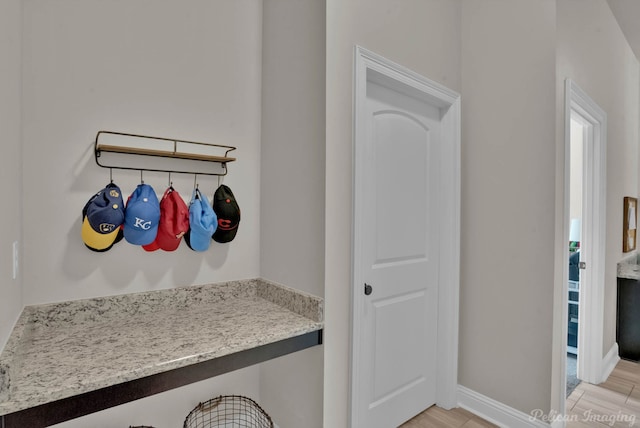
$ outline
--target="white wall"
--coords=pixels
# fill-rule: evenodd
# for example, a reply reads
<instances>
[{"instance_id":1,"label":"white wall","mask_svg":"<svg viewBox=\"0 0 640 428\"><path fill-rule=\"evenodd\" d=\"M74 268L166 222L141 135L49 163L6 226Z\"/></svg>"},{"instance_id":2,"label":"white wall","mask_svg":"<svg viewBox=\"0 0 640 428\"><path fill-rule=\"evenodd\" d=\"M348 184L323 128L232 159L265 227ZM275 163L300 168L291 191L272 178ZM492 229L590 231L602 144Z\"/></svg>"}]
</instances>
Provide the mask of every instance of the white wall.
<instances>
[{"instance_id":1,"label":"white wall","mask_svg":"<svg viewBox=\"0 0 640 428\"><path fill-rule=\"evenodd\" d=\"M265 0L263 4L263 50L261 172L260 276L320 296L324 296L324 237L325 117L325 2L321 0ZM266 362L261 365L260 380L262 402L281 428L307 427L316 428L322 427L323 392L323 346L313 348Z\"/></svg>"},{"instance_id":2,"label":"white wall","mask_svg":"<svg viewBox=\"0 0 640 428\"><path fill-rule=\"evenodd\" d=\"M21 210L22 182L20 173L21 157L21 50L22 36L21 31L22 9L20 0L3 0L0 4L0 74L0 145L2 152L0 159L0 179L3 184L3 207L0 211L0 222L3 226L0 232L0 350L4 347L13 326L22 309L21 274L13 280L13 242L17 241L22 247L21 230Z\"/></svg>"},{"instance_id":3,"label":"white wall","mask_svg":"<svg viewBox=\"0 0 640 428\"><path fill-rule=\"evenodd\" d=\"M460 91L460 2L448 0L421 1L409 0L400 2L389 0L327 0L326 153L326 166L325 302L326 306L324 373L324 426L328 428L342 428L348 426L350 339L351 254L352 190L352 93L354 45L358 44L409 68L456 91Z\"/></svg>"},{"instance_id":4,"label":"white wall","mask_svg":"<svg viewBox=\"0 0 640 428\"><path fill-rule=\"evenodd\" d=\"M261 160L261 236L260 267L262 277L320 296L324 293L324 234L325 150L325 0L266 0L264 4Z\"/></svg>"},{"instance_id":5,"label":"white wall","mask_svg":"<svg viewBox=\"0 0 640 428\"><path fill-rule=\"evenodd\" d=\"M548 410L550 404L553 301L555 157L555 1L503 0L462 0L462 195L459 384L526 413L534 409Z\"/></svg>"},{"instance_id":6,"label":"white wall","mask_svg":"<svg viewBox=\"0 0 640 428\"><path fill-rule=\"evenodd\" d=\"M615 343L616 329L616 264L627 255L622 252L623 197L638 195L638 151L640 116L639 98L640 84L640 66L606 2L595 0L557 0L558 33L557 68L557 92L558 118L557 143L559 147L564 147L564 112L561 107L564 103L564 82L567 77L572 79L607 113L607 182L605 283L603 357Z\"/></svg>"},{"instance_id":7,"label":"white wall","mask_svg":"<svg viewBox=\"0 0 640 428\"><path fill-rule=\"evenodd\" d=\"M572 119L570 125L570 191L569 216L570 220L577 219L582 220L582 208L583 200L582 196L583 190L583 160L584 130L583 126Z\"/></svg>"},{"instance_id":8,"label":"white wall","mask_svg":"<svg viewBox=\"0 0 640 428\"><path fill-rule=\"evenodd\" d=\"M262 3L251 0L208 0L74 1L24 0L23 112L24 192L10 195L23 202L24 240L24 304L34 304L255 277L259 276L260 208L260 160ZM243 212L238 236L231 244L213 244L207 253L194 253L183 244L175 253L148 253L123 241L107 253L94 253L85 248L80 237L81 211L86 201L109 181L109 171L98 167L92 158L92 143L98 130L121 131L238 146L236 162L229 164L229 174L223 181L233 189ZM259 365L72 421L63 426L109 426L147 423L159 427L179 426L193 406L218 394L241 393L259 401ZM126 197L140 181L138 173L114 171L114 178ZM193 176L172 176L174 186L188 201L193 187ZM169 181L166 174L147 173L143 178L161 195ZM200 177L199 186L211 197L218 183L215 177ZM14 0L11 9L2 2L0 19L15 27ZM13 240L20 227L14 219L1 240ZM19 66L11 71L10 85L19 82ZM6 135L2 117L3 137L20 135L12 127ZM2 157L3 165L15 162L17 155L9 159ZM10 93L14 104L19 105L19 94ZM6 180L15 183L20 177L14 166L15 177ZM18 54L11 50L9 55L20 63ZM6 118L18 122L15 111ZM2 329L7 326L2 313Z\"/></svg>"},{"instance_id":9,"label":"white wall","mask_svg":"<svg viewBox=\"0 0 640 428\"><path fill-rule=\"evenodd\" d=\"M4 342L22 304L20 284L7 277L9 248L23 226L24 305L261 276L326 297L325 354L319 347L232 374L229 382L261 395L281 427L294 426L305 415L332 428L347 427L349 386L353 47L356 43L463 93L463 163L460 358L459 383L527 413L532 408L550 408L554 224L557 219L557 146L559 139L561 79L572 76L609 114L607 280L604 353L615 338L615 264L622 254L619 247L622 195L637 195L638 139L638 64L624 45L605 3L594 0L557 0L513 1L326 0L326 24L320 2L297 2L295 13L285 13L283 0L267 0L262 32L262 3L249 0L127 1L9 0L0 3L0 52L11 61L0 62L0 127L3 131L2 179L19 185L7 188L8 200L23 201L23 222L19 203L0 217L8 226L0 235L0 344ZM243 210L241 230L232 245L216 245L204 256L182 247L175 253L146 253L123 242L104 255L87 251L79 240L80 212L87 199L108 182L108 171L97 167L91 157L91 142L100 128L238 145L237 158L225 180L234 190ZM311 381L295 403L310 406L290 414L285 402L295 387L290 376L274 397L263 397L291 367L296 377L309 367L318 369L303 379ZM260 198L280 196L276 184L294 193L294 232L279 233L277 205ZM142 417L166 405L163 397L150 398L138 408L134 403L107 412L123 412L118 423L147 423ZM196 385L166 394L185 394L180 414L203 395ZM140 180L136 173L116 172L114 178L127 194ZM191 177L173 177L175 187L188 199L193 182ZM167 181L162 174L147 174L145 180L161 192ZM22 101L23 171L20 175L20 105ZM200 184L211 195L218 181L201 177ZM293 91L279 91L286 82L308 97L302 103ZM226 383L215 378L207 391L223 390ZM326 105L319 79L326 68ZM326 28L326 67L320 50ZM262 60L269 87L261 88ZM326 115L326 152L321 148ZM21 2L24 6L24 27L20 33ZM293 68L280 75L282 62ZM24 92L20 97L21 63ZM324 363L324 389L319 385Z\"/></svg>"},{"instance_id":10,"label":"white wall","mask_svg":"<svg viewBox=\"0 0 640 428\"><path fill-rule=\"evenodd\" d=\"M28 0L24 2L23 121L24 179L24 242L24 304L32 304L159 289L259 276L261 39L262 4L253 0L226 1L190 0L183 2L167 0L116 1ZM100 129L234 145L238 161L229 165L229 174L224 181L233 189L243 212L238 236L231 244L213 244L207 253L194 253L184 244L174 253L148 253L123 241L107 253L93 253L84 247L80 238L81 211L86 201L109 181L109 170L97 167L92 157L92 142ZM136 172L114 171L114 179L127 197L141 180ZM174 187L188 200L193 187L193 176L173 176ZM168 175L147 173L143 178L161 195L168 184ZM214 177L199 177L200 187L211 197L218 183Z\"/></svg>"},{"instance_id":11,"label":"white wall","mask_svg":"<svg viewBox=\"0 0 640 428\"><path fill-rule=\"evenodd\" d=\"M38 193L38 198L24 197L25 222L34 225L25 232L25 253L28 263L24 289L26 305L260 276L321 296L324 292L324 137L325 3L266 1L263 57L262 2L244 0L235 2L191 0L187 3L171 1L114 2L64 0L55 4L34 0L25 2L24 116L25 188ZM80 241L80 212L87 199L106 184L110 172L95 165L91 152L95 132L102 129L236 145L238 161L229 165L230 174L223 180L233 188L243 211L240 232L230 245L215 244L206 254L193 253L183 245L174 253L147 253L124 242L103 254L91 253ZM259 400L282 428L311 424L322 425L322 346L207 381L212 392L233 393L225 385L250 385L247 394ZM179 417L165 418L160 409L172 408L166 397L180 395L178 415L183 418L184 407L210 397L199 383L63 424L67 427L105 424L109 421L149 423L143 416L153 415L156 427L176 425ZM138 173L114 171L114 178L127 196L139 181ZM188 200L193 184L193 176L172 176L175 188ZM143 179L161 193L167 184L167 174L146 173ZM218 182L215 178L199 177L200 187L211 196ZM41 206L49 206L47 222L39 222ZM266 88L262 93L262 61Z\"/></svg>"}]
</instances>

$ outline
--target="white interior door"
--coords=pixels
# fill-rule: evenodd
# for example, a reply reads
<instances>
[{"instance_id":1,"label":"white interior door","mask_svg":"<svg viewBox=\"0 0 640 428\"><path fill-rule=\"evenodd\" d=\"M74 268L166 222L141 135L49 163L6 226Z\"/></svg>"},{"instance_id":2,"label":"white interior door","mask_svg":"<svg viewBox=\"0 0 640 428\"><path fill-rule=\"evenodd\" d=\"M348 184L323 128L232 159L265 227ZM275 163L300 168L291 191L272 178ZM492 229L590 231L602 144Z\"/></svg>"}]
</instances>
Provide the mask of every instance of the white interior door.
<instances>
[{"instance_id":1,"label":"white interior door","mask_svg":"<svg viewBox=\"0 0 640 428\"><path fill-rule=\"evenodd\" d=\"M438 226L439 174L440 110L412 94L369 81L366 87L366 146L364 150L367 161L363 164L362 203L363 208L361 244L362 252L360 274L370 292L362 301L361 359L358 363L361 395L362 427L373 428L396 427L436 402L436 372L438 305L439 230Z\"/></svg>"}]
</instances>

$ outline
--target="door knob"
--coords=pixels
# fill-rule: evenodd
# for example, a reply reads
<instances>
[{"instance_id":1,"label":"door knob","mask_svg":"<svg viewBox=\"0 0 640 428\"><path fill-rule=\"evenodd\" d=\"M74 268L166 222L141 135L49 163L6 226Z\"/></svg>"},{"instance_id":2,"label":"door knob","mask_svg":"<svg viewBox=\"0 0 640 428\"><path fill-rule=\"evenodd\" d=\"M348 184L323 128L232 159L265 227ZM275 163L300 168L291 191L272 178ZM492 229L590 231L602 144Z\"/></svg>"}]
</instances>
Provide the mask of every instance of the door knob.
<instances>
[{"instance_id":1,"label":"door knob","mask_svg":"<svg viewBox=\"0 0 640 428\"><path fill-rule=\"evenodd\" d=\"M367 296L371 294L373 289L371 285L365 283L364 288L364 292Z\"/></svg>"}]
</instances>

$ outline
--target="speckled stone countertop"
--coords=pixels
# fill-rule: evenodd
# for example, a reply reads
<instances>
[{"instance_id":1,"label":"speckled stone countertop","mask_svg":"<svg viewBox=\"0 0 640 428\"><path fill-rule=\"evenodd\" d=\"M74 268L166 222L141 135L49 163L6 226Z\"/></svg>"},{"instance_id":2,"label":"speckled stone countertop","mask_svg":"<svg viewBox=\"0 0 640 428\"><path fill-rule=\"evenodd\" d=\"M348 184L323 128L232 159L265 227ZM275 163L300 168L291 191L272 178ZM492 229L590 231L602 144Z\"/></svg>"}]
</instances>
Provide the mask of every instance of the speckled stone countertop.
<instances>
[{"instance_id":1,"label":"speckled stone countertop","mask_svg":"<svg viewBox=\"0 0 640 428\"><path fill-rule=\"evenodd\" d=\"M617 264L617 277L627 279L640 280L640 265L638 262L638 255L635 253L627 257Z\"/></svg>"},{"instance_id":2,"label":"speckled stone countertop","mask_svg":"<svg viewBox=\"0 0 640 428\"><path fill-rule=\"evenodd\" d=\"M0 416L97 389L186 366L318 330L323 329L323 299L261 279L253 279L214 284L25 307L0 357Z\"/></svg>"}]
</instances>

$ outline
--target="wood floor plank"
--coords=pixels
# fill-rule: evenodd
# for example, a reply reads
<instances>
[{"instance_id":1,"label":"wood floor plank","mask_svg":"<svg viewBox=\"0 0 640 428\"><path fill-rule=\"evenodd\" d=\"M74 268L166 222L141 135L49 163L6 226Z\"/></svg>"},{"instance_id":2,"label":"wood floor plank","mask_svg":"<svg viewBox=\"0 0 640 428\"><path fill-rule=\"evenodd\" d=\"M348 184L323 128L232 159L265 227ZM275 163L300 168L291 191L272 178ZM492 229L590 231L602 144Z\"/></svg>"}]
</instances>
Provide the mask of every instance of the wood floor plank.
<instances>
[{"instance_id":1,"label":"wood floor plank","mask_svg":"<svg viewBox=\"0 0 640 428\"><path fill-rule=\"evenodd\" d=\"M566 411L569 412L573 409L578 400L578 398L573 398L572 399L573 395L569 397L566 400L565 407L566 405Z\"/></svg>"},{"instance_id":2,"label":"wood floor plank","mask_svg":"<svg viewBox=\"0 0 640 428\"><path fill-rule=\"evenodd\" d=\"M597 398L590 397L586 394L581 397L581 398L575 405L573 409L574 413L585 414L592 413L590 414L603 415L617 414L622 408L622 406L618 404Z\"/></svg>"},{"instance_id":3,"label":"wood floor plank","mask_svg":"<svg viewBox=\"0 0 640 428\"><path fill-rule=\"evenodd\" d=\"M473 417L465 423L462 427L463 428L494 428L498 426L494 424L493 424L478 417Z\"/></svg>"},{"instance_id":4,"label":"wood floor plank","mask_svg":"<svg viewBox=\"0 0 640 428\"><path fill-rule=\"evenodd\" d=\"M621 360L617 365L613 372L612 372L611 376L624 379L635 384L640 384L640 367L637 363L625 360Z\"/></svg>"},{"instance_id":5,"label":"wood floor plank","mask_svg":"<svg viewBox=\"0 0 640 428\"><path fill-rule=\"evenodd\" d=\"M576 419L567 423L567 428L577 428L585 426L601 427L605 426L614 427L624 427L635 426L640 419L640 365L636 363L622 360L617 365L608 379L600 385L592 385L584 382L579 385L580 396L572 394L567 401L568 416ZM573 402L577 397L577 401Z\"/></svg>"},{"instance_id":6,"label":"wood floor plank","mask_svg":"<svg viewBox=\"0 0 640 428\"><path fill-rule=\"evenodd\" d=\"M460 415L469 419L473 418L477 418L478 417L471 412L463 408L459 407L449 410L452 412L454 412Z\"/></svg>"},{"instance_id":7,"label":"wood floor plank","mask_svg":"<svg viewBox=\"0 0 640 428\"><path fill-rule=\"evenodd\" d=\"M584 393L581 397L581 400L586 400L598 402L614 404L620 406L624 405L631 390L624 394L605 388L599 385L586 384L586 382L581 382L585 384L583 388Z\"/></svg>"},{"instance_id":8,"label":"wood floor plank","mask_svg":"<svg viewBox=\"0 0 640 428\"><path fill-rule=\"evenodd\" d=\"M475 416L466 410L459 408L455 408L451 410L446 410L436 406L433 406L410 420L401 426L401 428L457 428L461 427L472 418Z\"/></svg>"},{"instance_id":9,"label":"wood floor plank","mask_svg":"<svg viewBox=\"0 0 640 428\"><path fill-rule=\"evenodd\" d=\"M567 422L566 427L567 428L601 428L607 426L605 425L600 423L594 422L589 422L585 421L579 417L577 417L576 420L571 420Z\"/></svg>"},{"instance_id":10,"label":"wood floor plank","mask_svg":"<svg viewBox=\"0 0 640 428\"><path fill-rule=\"evenodd\" d=\"M433 425L434 427L438 426L447 427L460 427L470 419L468 415L454 411L448 411L436 406L430 408L426 414L432 423L436 423L439 425Z\"/></svg>"},{"instance_id":11,"label":"wood floor plank","mask_svg":"<svg viewBox=\"0 0 640 428\"><path fill-rule=\"evenodd\" d=\"M627 379L622 378L615 376L610 376L607 380L598 386L598 387L610 390L628 396L631 392L633 390L634 384L633 382Z\"/></svg>"},{"instance_id":12,"label":"wood floor plank","mask_svg":"<svg viewBox=\"0 0 640 428\"><path fill-rule=\"evenodd\" d=\"M461 427L464 422L457 421L450 419L444 419L438 416L434 416L432 413L426 412L412 419L400 427L405 428L431 428L429 427L438 428L457 428Z\"/></svg>"},{"instance_id":13,"label":"wood floor plank","mask_svg":"<svg viewBox=\"0 0 640 428\"><path fill-rule=\"evenodd\" d=\"M640 426L640 364L631 361L621 360L606 381L599 385L593 385L583 382L577 387L567 399L566 412L567 428L597 428L610 427L619 428ZM433 405L424 412L404 424L399 428L488 428L496 426L464 409L458 408L450 410L445 410Z\"/></svg>"},{"instance_id":14,"label":"wood floor plank","mask_svg":"<svg viewBox=\"0 0 640 428\"><path fill-rule=\"evenodd\" d=\"M627 399L625 406L627 408L632 409L637 412L640 412L640 385L638 386L634 386Z\"/></svg>"}]
</instances>

